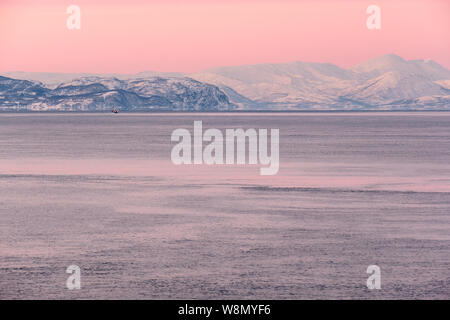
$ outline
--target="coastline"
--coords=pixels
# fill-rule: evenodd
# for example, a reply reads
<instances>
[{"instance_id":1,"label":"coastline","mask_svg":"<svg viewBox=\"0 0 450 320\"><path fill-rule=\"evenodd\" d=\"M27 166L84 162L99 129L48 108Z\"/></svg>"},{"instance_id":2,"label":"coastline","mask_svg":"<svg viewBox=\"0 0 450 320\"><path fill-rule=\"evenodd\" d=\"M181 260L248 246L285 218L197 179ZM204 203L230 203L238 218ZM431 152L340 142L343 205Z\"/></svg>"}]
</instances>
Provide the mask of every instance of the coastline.
<instances>
[{"instance_id":1,"label":"coastline","mask_svg":"<svg viewBox=\"0 0 450 320\"><path fill-rule=\"evenodd\" d=\"M365 113L409 113L450 113L450 109L427 110L415 109L413 110L238 110L216 111L199 111L195 110L191 111L175 110L177 111L163 110L154 110L145 111L141 110L133 111L119 111L119 114L262 114L266 113L273 114L309 114L307 113L316 114L324 114L329 113L333 114L344 113L348 114ZM112 111L33 111L29 110L17 111L0 111L0 115L3 114L110 114Z\"/></svg>"}]
</instances>

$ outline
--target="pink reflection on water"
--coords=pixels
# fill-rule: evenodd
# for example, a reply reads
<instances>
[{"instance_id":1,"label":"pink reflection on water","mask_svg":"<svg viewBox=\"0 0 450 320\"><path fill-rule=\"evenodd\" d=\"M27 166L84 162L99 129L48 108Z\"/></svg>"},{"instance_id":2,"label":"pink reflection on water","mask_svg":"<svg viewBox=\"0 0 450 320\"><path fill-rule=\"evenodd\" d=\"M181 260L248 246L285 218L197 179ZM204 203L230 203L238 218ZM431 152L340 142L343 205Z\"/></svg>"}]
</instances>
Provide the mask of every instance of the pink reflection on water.
<instances>
[{"instance_id":1,"label":"pink reflection on water","mask_svg":"<svg viewBox=\"0 0 450 320\"><path fill-rule=\"evenodd\" d=\"M450 174L444 176L442 172L450 172L450 166L442 165L433 167L434 171L430 171L428 167L417 164L380 163L364 164L335 163L331 165L327 163L307 163L281 162L279 174L272 176L259 176L260 165L175 165L169 160L129 159L42 159L24 158L22 159L0 159L0 174L13 175L91 175L153 177L159 178L169 182L173 185L192 184L202 184L210 185L231 184L294 188L332 188L429 192L450 192Z\"/></svg>"}]
</instances>

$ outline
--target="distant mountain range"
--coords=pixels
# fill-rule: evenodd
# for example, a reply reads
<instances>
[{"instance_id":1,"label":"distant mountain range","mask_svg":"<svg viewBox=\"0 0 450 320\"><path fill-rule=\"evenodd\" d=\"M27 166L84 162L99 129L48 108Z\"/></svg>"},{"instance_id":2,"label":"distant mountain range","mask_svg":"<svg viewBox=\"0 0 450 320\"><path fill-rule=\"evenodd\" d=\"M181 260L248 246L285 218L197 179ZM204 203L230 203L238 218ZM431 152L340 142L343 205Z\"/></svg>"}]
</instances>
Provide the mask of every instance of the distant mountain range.
<instances>
[{"instance_id":1,"label":"distant mountain range","mask_svg":"<svg viewBox=\"0 0 450 320\"><path fill-rule=\"evenodd\" d=\"M385 55L365 62L349 69L344 69L332 64L295 62L286 64L269 64L219 68L205 71L191 76L198 80L214 84L226 92L230 88L234 91L260 105L269 108L294 110L299 109L410 109L450 109L450 72L435 62L419 60L407 61L396 55Z\"/></svg>"},{"instance_id":2,"label":"distant mountain range","mask_svg":"<svg viewBox=\"0 0 450 320\"><path fill-rule=\"evenodd\" d=\"M35 81L13 79L0 76L0 111L110 111L114 108L124 111L211 111L234 110L237 106L231 103L227 95L214 85L207 84L188 78L167 78L157 77L122 80L116 78L89 76L51 86Z\"/></svg>"},{"instance_id":3,"label":"distant mountain range","mask_svg":"<svg viewBox=\"0 0 450 320\"><path fill-rule=\"evenodd\" d=\"M6 73L4 77L0 77L0 111L26 110L95 111L110 110L114 108L133 111L172 110L220 111L237 110L437 110L450 109L450 71L431 60L405 60L395 55L385 55L364 62L350 69L344 69L332 64L296 62L283 64L266 64L216 68L193 74L144 72L134 75L57 74L53 73Z\"/></svg>"}]
</instances>

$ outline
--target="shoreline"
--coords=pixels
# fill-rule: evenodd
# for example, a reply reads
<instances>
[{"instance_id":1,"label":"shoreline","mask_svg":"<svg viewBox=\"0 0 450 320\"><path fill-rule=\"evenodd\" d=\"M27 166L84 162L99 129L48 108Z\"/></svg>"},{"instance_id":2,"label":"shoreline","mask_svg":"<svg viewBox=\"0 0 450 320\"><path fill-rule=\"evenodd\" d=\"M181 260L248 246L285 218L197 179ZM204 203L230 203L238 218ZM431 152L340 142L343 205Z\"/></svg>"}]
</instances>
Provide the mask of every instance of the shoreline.
<instances>
[{"instance_id":1,"label":"shoreline","mask_svg":"<svg viewBox=\"0 0 450 320\"><path fill-rule=\"evenodd\" d=\"M341 113L385 113L450 113L450 109L428 110L422 110L419 109L415 110L238 110L216 111L189 111L177 110L169 111L163 110L145 111L141 110L133 111L119 111L119 114L262 114L266 113L273 114L322 114L330 113L334 114ZM0 115L3 114L112 114L112 111L35 111L25 110L23 111L0 111Z\"/></svg>"}]
</instances>

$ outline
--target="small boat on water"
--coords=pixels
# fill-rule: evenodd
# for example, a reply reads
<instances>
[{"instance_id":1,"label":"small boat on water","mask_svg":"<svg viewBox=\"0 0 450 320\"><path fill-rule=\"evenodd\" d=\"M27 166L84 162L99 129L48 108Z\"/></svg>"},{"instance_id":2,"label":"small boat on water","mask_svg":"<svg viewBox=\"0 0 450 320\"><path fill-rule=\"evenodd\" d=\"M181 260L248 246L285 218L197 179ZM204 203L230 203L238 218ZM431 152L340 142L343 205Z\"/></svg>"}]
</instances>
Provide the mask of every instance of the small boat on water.
<instances>
[{"instance_id":1,"label":"small boat on water","mask_svg":"<svg viewBox=\"0 0 450 320\"><path fill-rule=\"evenodd\" d=\"M116 114L120 111L116 108L115 107L112 111L112 113L116 113Z\"/></svg>"}]
</instances>

